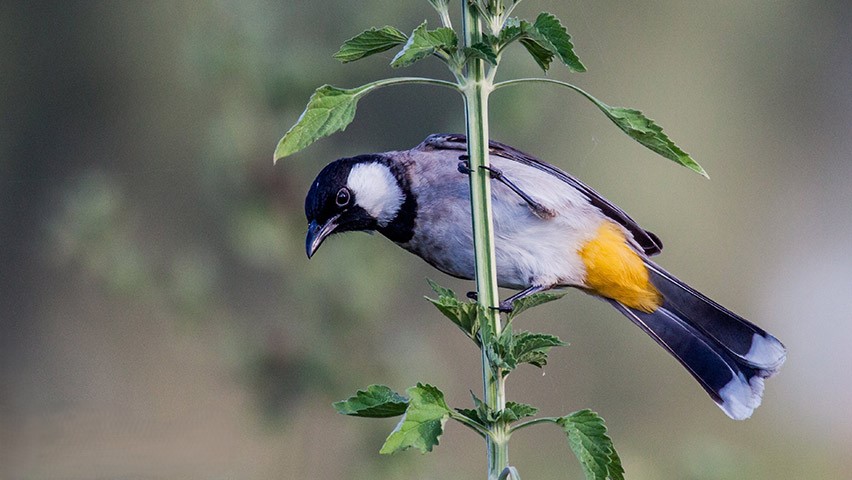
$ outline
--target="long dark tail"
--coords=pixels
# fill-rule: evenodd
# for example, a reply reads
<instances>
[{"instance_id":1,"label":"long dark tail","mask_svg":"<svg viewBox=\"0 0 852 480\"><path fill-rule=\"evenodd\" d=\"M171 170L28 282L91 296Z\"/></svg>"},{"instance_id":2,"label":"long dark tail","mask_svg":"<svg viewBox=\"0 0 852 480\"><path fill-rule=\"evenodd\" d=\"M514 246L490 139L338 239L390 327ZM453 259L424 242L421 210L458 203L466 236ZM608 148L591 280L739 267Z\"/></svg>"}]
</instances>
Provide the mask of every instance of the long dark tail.
<instances>
[{"instance_id":1,"label":"long dark tail","mask_svg":"<svg viewBox=\"0 0 852 480\"><path fill-rule=\"evenodd\" d=\"M651 314L632 309L612 300L608 301L674 356L696 379L725 413L733 419L741 420L750 417L754 409L760 405L765 379L775 374L786 359L786 348L775 337L696 291L653 263L646 260L651 280L664 297L664 304Z\"/></svg>"}]
</instances>

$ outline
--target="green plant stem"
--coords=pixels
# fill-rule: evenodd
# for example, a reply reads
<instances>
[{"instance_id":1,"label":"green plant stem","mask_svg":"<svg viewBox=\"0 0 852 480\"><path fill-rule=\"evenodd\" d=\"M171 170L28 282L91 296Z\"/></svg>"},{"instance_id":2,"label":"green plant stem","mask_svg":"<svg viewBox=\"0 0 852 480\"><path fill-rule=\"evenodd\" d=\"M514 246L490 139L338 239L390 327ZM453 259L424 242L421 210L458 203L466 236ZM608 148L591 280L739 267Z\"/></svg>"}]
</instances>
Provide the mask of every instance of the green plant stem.
<instances>
[{"instance_id":1,"label":"green plant stem","mask_svg":"<svg viewBox=\"0 0 852 480\"><path fill-rule=\"evenodd\" d=\"M492 90L491 80L486 76L484 61L474 60L467 65L462 90L465 102L467 142L471 173L470 178L472 221L476 268L475 276L479 302L483 308L483 322L487 322L491 331L498 336L502 328L500 316L496 308L499 302L496 277L496 266L491 205L490 179L483 167L489 165L488 97ZM499 422L490 426L486 441L488 461L488 480L496 480L508 464L508 434L505 423ZM483 347L482 360L484 402L493 412L505 409L505 384L501 369L492 365ZM482 24L478 10L467 2L462 2L464 42L468 47L482 40Z\"/></svg>"}]
</instances>

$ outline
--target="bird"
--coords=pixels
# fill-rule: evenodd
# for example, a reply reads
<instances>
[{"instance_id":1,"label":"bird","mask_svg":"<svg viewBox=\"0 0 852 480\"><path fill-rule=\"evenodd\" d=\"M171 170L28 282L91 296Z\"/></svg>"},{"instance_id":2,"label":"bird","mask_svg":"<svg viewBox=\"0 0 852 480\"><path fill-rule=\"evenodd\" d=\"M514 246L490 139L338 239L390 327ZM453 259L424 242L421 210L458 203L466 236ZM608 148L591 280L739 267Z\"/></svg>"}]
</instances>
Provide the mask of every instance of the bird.
<instances>
[{"instance_id":1,"label":"bird","mask_svg":"<svg viewBox=\"0 0 852 480\"><path fill-rule=\"evenodd\" d=\"M519 291L498 306L503 311L511 311L514 301L553 288L573 287L606 301L676 358L729 417L739 421L750 417L762 400L765 379L776 374L786 358L786 348L777 338L684 283L649 259L663 250L658 236L644 229L617 206L565 171L505 144L491 140L487 170L490 181L497 283L501 287ZM306 252L310 259L328 236L351 231L377 232L446 274L471 281L475 271L469 183L470 167L465 134L432 134L413 149L361 155L339 159L325 165L309 188L304 205L307 219Z\"/></svg>"}]
</instances>

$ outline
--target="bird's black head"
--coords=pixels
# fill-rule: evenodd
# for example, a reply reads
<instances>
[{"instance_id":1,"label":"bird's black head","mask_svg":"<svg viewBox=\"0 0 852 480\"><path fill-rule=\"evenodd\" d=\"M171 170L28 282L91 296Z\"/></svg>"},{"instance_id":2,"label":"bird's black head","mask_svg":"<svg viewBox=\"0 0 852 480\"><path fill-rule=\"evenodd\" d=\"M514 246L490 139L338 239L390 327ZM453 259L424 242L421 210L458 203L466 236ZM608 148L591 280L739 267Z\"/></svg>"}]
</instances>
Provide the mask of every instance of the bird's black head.
<instances>
[{"instance_id":1,"label":"bird's black head","mask_svg":"<svg viewBox=\"0 0 852 480\"><path fill-rule=\"evenodd\" d=\"M388 157L381 155L363 155L355 157L337 160L329 164L320 172L310 188L305 201L305 212L309 224L306 240L306 252L310 259L325 239L332 234L350 231L371 231L384 229L396 219L407 198L407 188L400 179L399 169Z\"/></svg>"}]
</instances>

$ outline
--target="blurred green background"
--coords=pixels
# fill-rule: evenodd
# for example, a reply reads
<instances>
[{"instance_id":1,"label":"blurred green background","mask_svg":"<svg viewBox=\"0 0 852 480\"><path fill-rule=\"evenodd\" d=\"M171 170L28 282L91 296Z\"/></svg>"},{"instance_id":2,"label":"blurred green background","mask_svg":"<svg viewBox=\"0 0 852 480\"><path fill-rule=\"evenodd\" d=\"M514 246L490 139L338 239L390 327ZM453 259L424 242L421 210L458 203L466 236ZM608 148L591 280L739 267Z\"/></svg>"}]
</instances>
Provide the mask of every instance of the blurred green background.
<instances>
[{"instance_id":1,"label":"blurred green background","mask_svg":"<svg viewBox=\"0 0 852 480\"><path fill-rule=\"evenodd\" d=\"M330 241L310 263L304 256L303 196L315 174L334 157L413 147L429 133L463 131L461 101L454 93L429 87L394 87L366 97L351 127L272 167L272 152L278 139L296 120L313 89L325 82L350 87L390 75L392 51L345 67L330 57L344 40L369 27L392 24L408 32L425 19L438 25L428 1L199 1L2 2L0 10L0 479L182 479L483 478L485 448L472 432L452 424L432 455L376 453L396 420L370 421L337 416L329 404L371 383L385 383L400 391L420 380L436 384L461 408L480 387L478 352L424 300L427 276L461 292L471 285L440 274L379 236L354 234ZM563 19L589 72L572 76L557 67L551 77L573 81L608 103L642 108L711 173L711 182L674 165L628 139L580 96L544 86L508 89L493 96L492 135L574 173L622 207L667 244L658 262L712 297L776 334L789 348L788 364L767 385L763 406L746 423L729 420L675 361L607 305L578 293L525 315L523 328L555 333L572 345L554 352L544 371L526 367L510 377L509 398L540 406L550 416L590 406L606 418L630 479L843 479L852 471L852 113L852 11L846 1L525 1L516 12L529 18L546 9ZM559 429L543 427L514 436L511 456L525 478L581 478ZM538 74L536 65L519 49L506 59L501 78ZM447 77L441 64L430 60L404 73Z\"/></svg>"}]
</instances>

